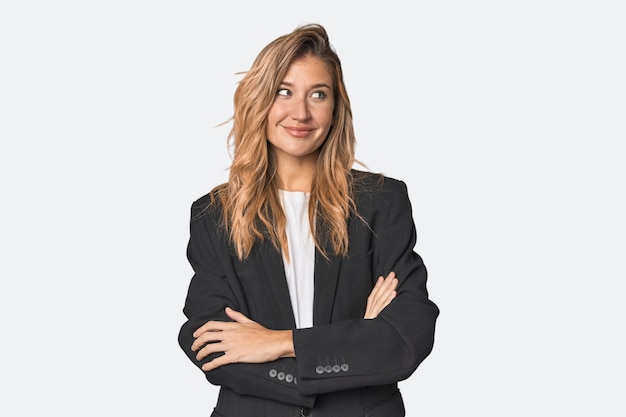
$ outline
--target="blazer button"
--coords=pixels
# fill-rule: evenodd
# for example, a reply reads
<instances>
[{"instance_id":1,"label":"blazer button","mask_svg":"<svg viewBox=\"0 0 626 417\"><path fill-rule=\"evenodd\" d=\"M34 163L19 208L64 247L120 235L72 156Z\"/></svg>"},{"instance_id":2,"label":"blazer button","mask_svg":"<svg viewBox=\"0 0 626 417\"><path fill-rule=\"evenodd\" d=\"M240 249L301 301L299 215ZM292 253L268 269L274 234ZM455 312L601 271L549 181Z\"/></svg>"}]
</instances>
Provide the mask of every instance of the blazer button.
<instances>
[{"instance_id":1,"label":"blazer button","mask_svg":"<svg viewBox=\"0 0 626 417\"><path fill-rule=\"evenodd\" d=\"M293 375L291 374L287 374L285 378L286 382L291 383L294 379Z\"/></svg>"},{"instance_id":2,"label":"blazer button","mask_svg":"<svg viewBox=\"0 0 626 417\"><path fill-rule=\"evenodd\" d=\"M341 369L340 365L336 364L334 365L333 365L332 369L334 373L338 373L342 370Z\"/></svg>"},{"instance_id":3,"label":"blazer button","mask_svg":"<svg viewBox=\"0 0 626 417\"><path fill-rule=\"evenodd\" d=\"M283 372L279 372L277 376L278 379L282 381L283 380L285 379L285 373Z\"/></svg>"},{"instance_id":4,"label":"blazer button","mask_svg":"<svg viewBox=\"0 0 626 417\"><path fill-rule=\"evenodd\" d=\"M316 373L319 374L323 374L324 372L324 367L320 365L316 367Z\"/></svg>"},{"instance_id":5,"label":"blazer button","mask_svg":"<svg viewBox=\"0 0 626 417\"><path fill-rule=\"evenodd\" d=\"M275 369L271 369L269 372L269 376L273 378L277 376L277 370Z\"/></svg>"},{"instance_id":6,"label":"blazer button","mask_svg":"<svg viewBox=\"0 0 626 417\"><path fill-rule=\"evenodd\" d=\"M332 371L332 367L331 365L327 365L324 367L324 371L327 373L331 373Z\"/></svg>"},{"instance_id":7,"label":"blazer button","mask_svg":"<svg viewBox=\"0 0 626 417\"><path fill-rule=\"evenodd\" d=\"M310 408L306 407L302 407L300 411L301 411L301 416L305 417L310 415Z\"/></svg>"},{"instance_id":8,"label":"blazer button","mask_svg":"<svg viewBox=\"0 0 626 417\"><path fill-rule=\"evenodd\" d=\"M346 372L350 369L349 368L348 364L344 364L346 363L342 364L340 368L341 368L342 371Z\"/></svg>"}]
</instances>

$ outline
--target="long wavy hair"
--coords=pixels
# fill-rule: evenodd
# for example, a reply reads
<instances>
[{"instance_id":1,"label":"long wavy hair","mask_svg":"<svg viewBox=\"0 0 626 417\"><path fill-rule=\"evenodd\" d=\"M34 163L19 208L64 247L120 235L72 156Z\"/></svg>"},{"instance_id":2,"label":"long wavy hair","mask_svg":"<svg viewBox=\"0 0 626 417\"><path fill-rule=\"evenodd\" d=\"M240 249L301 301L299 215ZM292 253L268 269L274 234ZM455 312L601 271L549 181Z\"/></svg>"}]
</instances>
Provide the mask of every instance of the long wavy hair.
<instances>
[{"instance_id":1,"label":"long wavy hair","mask_svg":"<svg viewBox=\"0 0 626 417\"><path fill-rule=\"evenodd\" d=\"M239 259L245 259L250 253L255 242L268 238L289 259L286 230L286 218L279 200L276 163L266 136L267 117L281 83L291 63L305 56L314 56L326 63L333 80L334 108L331 127L327 137L321 146L315 169L309 208L309 223L314 236L316 247L324 257L328 257L327 248L337 255L346 255L348 247L347 219L354 213L358 216L352 190L353 184L351 169L355 162L362 164L355 159L355 139L351 106L344 82L340 59L330 43L326 30L320 24L307 24L296 28L293 32L279 37L262 49L250 68L239 82L234 97L233 126L227 138L232 158L228 182L215 187L211 195L221 203L223 212L222 223Z\"/></svg>"}]
</instances>

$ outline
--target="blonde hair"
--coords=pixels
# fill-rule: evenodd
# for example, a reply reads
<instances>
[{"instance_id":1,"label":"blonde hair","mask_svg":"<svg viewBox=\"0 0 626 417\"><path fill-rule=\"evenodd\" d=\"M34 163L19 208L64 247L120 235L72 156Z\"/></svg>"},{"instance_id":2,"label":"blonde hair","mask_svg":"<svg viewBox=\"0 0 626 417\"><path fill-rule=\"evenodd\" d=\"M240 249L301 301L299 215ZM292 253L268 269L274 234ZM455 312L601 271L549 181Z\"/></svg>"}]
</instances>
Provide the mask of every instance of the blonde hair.
<instances>
[{"instance_id":1,"label":"blonde hair","mask_svg":"<svg viewBox=\"0 0 626 417\"><path fill-rule=\"evenodd\" d=\"M292 61L305 56L313 56L325 62L333 80L334 108L331 128L318 156L311 192L309 211L309 220L317 248L323 256L327 257L327 246L337 255L346 255L348 247L347 220L352 212L358 216L353 196L351 168L355 162L355 140L350 102L345 87L340 59L329 42L326 30L319 24L309 24L296 28L293 32L279 37L262 49L250 68L238 84L234 97L233 126L228 136L233 158L229 172L228 182L215 188L211 194L222 204L223 213L222 224L226 231L239 259L246 259L256 241L269 238L278 250L282 250L289 260L286 232L286 218L279 201L275 162L266 137L267 117L281 83Z\"/></svg>"}]
</instances>

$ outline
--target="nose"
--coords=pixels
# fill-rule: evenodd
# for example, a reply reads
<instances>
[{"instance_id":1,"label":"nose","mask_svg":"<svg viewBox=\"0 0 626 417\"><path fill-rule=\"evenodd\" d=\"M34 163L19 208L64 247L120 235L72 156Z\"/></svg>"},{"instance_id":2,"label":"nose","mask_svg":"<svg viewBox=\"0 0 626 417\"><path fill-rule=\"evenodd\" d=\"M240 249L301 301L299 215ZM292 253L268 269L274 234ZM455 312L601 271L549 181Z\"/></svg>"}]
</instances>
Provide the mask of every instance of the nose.
<instances>
[{"instance_id":1,"label":"nose","mask_svg":"<svg viewBox=\"0 0 626 417\"><path fill-rule=\"evenodd\" d=\"M291 115L292 119L299 121L305 121L311 118L306 98L300 98L296 99L294 98L291 103L292 104L291 111Z\"/></svg>"}]
</instances>

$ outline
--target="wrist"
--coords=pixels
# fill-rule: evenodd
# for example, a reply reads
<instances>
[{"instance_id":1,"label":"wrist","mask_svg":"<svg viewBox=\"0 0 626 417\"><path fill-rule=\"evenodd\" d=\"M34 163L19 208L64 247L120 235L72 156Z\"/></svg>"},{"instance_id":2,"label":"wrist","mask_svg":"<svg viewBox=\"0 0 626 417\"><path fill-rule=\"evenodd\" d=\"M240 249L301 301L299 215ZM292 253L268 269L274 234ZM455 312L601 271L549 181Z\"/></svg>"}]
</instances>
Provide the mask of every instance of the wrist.
<instances>
[{"instance_id":1,"label":"wrist","mask_svg":"<svg viewBox=\"0 0 626 417\"><path fill-rule=\"evenodd\" d=\"M295 357L295 350L293 342L293 330L281 330L279 334L280 357Z\"/></svg>"}]
</instances>

